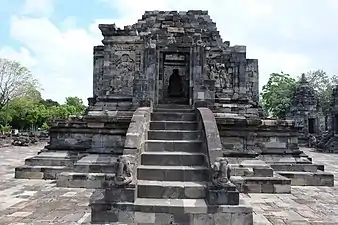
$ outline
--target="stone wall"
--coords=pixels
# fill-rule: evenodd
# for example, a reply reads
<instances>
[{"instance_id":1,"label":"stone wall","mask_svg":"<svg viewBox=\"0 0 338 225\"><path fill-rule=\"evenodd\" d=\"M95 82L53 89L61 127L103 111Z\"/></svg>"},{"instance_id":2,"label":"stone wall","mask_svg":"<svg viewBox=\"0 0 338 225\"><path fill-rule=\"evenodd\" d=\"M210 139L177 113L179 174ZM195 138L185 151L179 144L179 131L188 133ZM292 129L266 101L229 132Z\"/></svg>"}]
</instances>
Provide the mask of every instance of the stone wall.
<instances>
[{"instance_id":1,"label":"stone wall","mask_svg":"<svg viewBox=\"0 0 338 225\"><path fill-rule=\"evenodd\" d=\"M100 79L94 79L102 82L98 85L100 89L98 96L114 95L117 96L133 96L134 79L138 79L141 65L141 49L143 49L142 41L140 43L140 38L134 34L128 32L128 36L115 36L114 26L106 25L101 25L99 26L104 36L104 50L103 55L104 59L103 66L103 73Z\"/></svg>"},{"instance_id":2,"label":"stone wall","mask_svg":"<svg viewBox=\"0 0 338 225\"><path fill-rule=\"evenodd\" d=\"M236 116L225 115L224 117L216 117L218 127L221 139L223 152L225 155L239 157L243 156L250 157L254 157L260 154L294 154L299 152L298 143L298 129L294 127L294 123L291 121L263 120L256 118L247 118Z\"/></svg>"},{"instance_id":3,"label":"stone wall","mask_svg":"<svg viewBox=\"0 0 338 225\"><path fill-rule=\"evenodd\" d=\"M310 135L321 135L325 130L325 117L324 117L319 104L319 99L315 90L310 86L305 77L305 74L302 74L301 80L300 80L296 89L293 94L290 110L287 114L286 118L295 121L295 126L299 128L300 131L299 136L300 141L303 142L308 143ZM313 130L311 132L310 128L312 126Z\"/></svg>"},{"instance_id":4,"label":"stone wall","mask_svg":"<svg viewBox=\"0 0 338 225\"><path fill-rule=\"evenodd\" d=\"M104 46L95 46L93 52L93 96L99 96L100 94L101 87L100 86L102 83L103 73L104 55Z\"/></svg>"},{"instance_id":5,"label":"stone wall","mask_svg":"<svg viewBox=\"0 0 338 225\"><path fill-rule=\"evenodd\" d=\"M95 121L91 121L90 118L83 118L70 121L58 121L50 128L50 141L47 148L53 150L70 150L83 153L99 153L120 154L123 152L127 129L131 118L126 118L123 120L118 121L118 117L114 123L113 118L108 118Z\"/></svg>"},{"instance_id":6,"label":"stone wall","mask_svg":"<svg viewBox=\"0 0 338 225\"><path fill-rule=\"evenodd\" d=\"M256 59L247 59L246 75L247 81L246 79L247 85L247 94L249 98L250 99L251 99L255 102L259 102L259 79L258 60Z\"/></svg>"},{"instance_id":7,"label":"stone wall","mask_svg":"<svg viewBox=\"0 0 338 225\"><path fill-rule=\"evenodd\" d=\"M321 150L325 152L336 153L338 153L338 86L336 86L333 90L332 94L330 115L329 116L328 121L330 125L328 130L319 140L316 147Z\"/></svg>"},{"instance_id":8,"label":"stone wall","mask_svg":"<svg viewBox=\"0 0 338 225\"><path fill-rule=\"evenodd\" d=\"M94 96L133 96L133 102L137 103L150 100L156 103L163 96L160 90L163 85L163 73L166 74L163 68L163 60L161 55L165 52L183 52L189 56L188 68L190 81L189 90L190 103L207 100L213 102L215 97L224 98L248 98L258 103L258 60L246 59L246 46L230 46L230 41L223 42L216 25L209 16L207 11L192 10L187 12L167 11L147 11L138 22L130 26L126 26L121 30L114 25L102 24L99 27L104 37L103 42L104 46L97 46L94 50L94 69ZM211 87L209 83L214 84L214 91Z\"/></svg>"}]
</instances>

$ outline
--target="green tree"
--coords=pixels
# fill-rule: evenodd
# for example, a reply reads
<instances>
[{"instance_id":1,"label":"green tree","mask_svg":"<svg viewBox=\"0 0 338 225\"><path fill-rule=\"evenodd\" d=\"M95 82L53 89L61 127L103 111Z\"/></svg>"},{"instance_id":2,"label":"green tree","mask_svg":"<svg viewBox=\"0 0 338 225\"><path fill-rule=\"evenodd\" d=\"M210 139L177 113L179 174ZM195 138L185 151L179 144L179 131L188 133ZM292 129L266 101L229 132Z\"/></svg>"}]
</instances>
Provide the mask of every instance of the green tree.
<instances>
[{"instance_id":1,"label":"green tree","mask_svg":"<svg viewBox=\"0 0 338 225\"><path fill-rule=\"evenodd\" d=\"M38 94L37 90L39 89L39 84L37 80L33 77L30 71L19 63L15 61L9 60L4 58L0 58L0 110L2 110L5 105L10 101L16 98L26 96L30 96Z\"/></svg>"},{"instance_id":2,"label":"green tree","mask_svg":"<svg viewBox=\"0 0 338 225\"><path fill-rule=\"evenodd\" d=\"M71 106L75 108L75 111L71 111L76 115L80 115L83 114L84 111L86 107L85 106L83 103L83 100L78 97L67 97L66 100L66 104L67 106ZM69 110L72 110L70 107Z\"/></svg>"},{"instance_id":3,"label":"green tree","mask_svg":"<svg viewBox=\"0 0 338 225\"><path fill-rule=\"evenodd\" d=\"M11 116L10 122L9 123L13 128L24 129L28 129L36 122L32 116L29 116L30 112L34 109L36 103L35 101L25 97L20 97L22 98L16 98L12 100L12 101L8 103L8 112Z\"/></svg>"},{"instance_id":4,"label":"green tree","mask_svg":"<svg viewBox=\"0 0 338 225\"><path fill-rule=\"evenodd\" d=\"M337 75L329 76L325 71L321 70L316 70L314 71L310 71L305 74L306 79L309 83L310 86L317 92L322 110L324 114L327 114L330 110L331 97L333 88L338 84L338 79Z\"/></svg>"},{"instance_id":5,"label":"green tree","mask_svg":"<svg viewBox=\"0 0 338 225\"><path fill-rule=\"evenodd\" d=\"M59 106L60 104L56 101L51 100L53 99L43 99L39 102L42 102L40 103L44 105L48 108L54 106Z\"/></svg>"},{"instance_id":6,"label":"green tree","mask_svg":"<svg viewBox=\"0 0 338 225\"><path fill-rule=\"evenodd\" d=\"M282 73L271 73L267 84L263 86L261 95L262 99L262 106L264 110L268 113L268 115L278 119L285 119L286 114L290 106L291 102L291 97L295 89L297 81L288 74Z\"/></svg>"},{"instance_id":7,"label":"green tree","mask_svg":"<svg viewBox=\"0 0 338 225\"><path fill-rule=\"evenodd\" d=\"M9 102L8 105L7 110L3 110L4 114L0 114L2 121L4 120L3 117L7 116L6 120L13 128L22 129L32 129L30 128L36 129L42 126L44 122L48 120L49 116L49 112L45 106L41 104L38 100L27 97L22 97L20 98L16 98Z\"/></svg>"},{"instance_id":8,"label":"green tree","mask_svg":"<svg viewBox=\"0 0 338 225\"><path fill-rule=\"evenodd\" d=\"M42 127L41 125L42 130L47 131L51 128L50 127L46 121L45 123L43 123Z\"/></svg>"},{"instance_id":9,"label":"green tree","mask_svg":"<svg viewBox=\"0 0 338 225\"><path fill-rule=\"evenodd\" d=\"M79 115L83 113L84 107L80 98L74 97L67 98L66 104L61 105L55 101L48 99L45 100L41 98L41 95L39 91L34 91L34 89L31 89L32 91L21 97L17 97L13 99L6 104L6 110L0 110L0 124L6 125L7 124L11 125L14 128L22 130L42 128L47 130L51 126L52 122L58 119L65 119L72 115Z\"/></svg>"}]
</instances>

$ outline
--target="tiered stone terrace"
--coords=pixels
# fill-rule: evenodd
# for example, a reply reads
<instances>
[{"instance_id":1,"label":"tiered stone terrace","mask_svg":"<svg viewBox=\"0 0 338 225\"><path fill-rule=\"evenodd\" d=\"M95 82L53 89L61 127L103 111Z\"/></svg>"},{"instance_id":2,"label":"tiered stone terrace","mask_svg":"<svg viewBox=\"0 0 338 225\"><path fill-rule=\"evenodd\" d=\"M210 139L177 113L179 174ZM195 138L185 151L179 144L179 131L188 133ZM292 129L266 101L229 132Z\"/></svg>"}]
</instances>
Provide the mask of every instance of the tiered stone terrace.
<instances>
[{"instance_id":1,"label":"tiered stone terrace","mask_svg":"<svg viewBox=\"0 0 338 225\"><path fill-rule=\"evenodd\" d=\"M253 225L253 209L239 197L239 193L291 193L293 185L318 186L333 186L334 175L324 171L324 165L312 163L311 159L298 148L298 132L293 121L263 120L258 100L258 59L246 59L246 46L230 46L230 42L223 41L215 24L206 11L192 10L187 12L167 11L148 11L133 25L120 29L113 24L99 24L103 36L102 45L94 47L93 97L89 99L89 106L84 116L56 122L50 129L50 144L34 157L25 161L25 165L16 167L15 178L38 179L55 179L58 187L97 188L90 200L92 222L120 222L130 224L143 224L150 218L149 224L201 224L218 225L225 222L234 225ZM173 96L168 92L173 86L177 93Z\"/></svg>"},{"instance_id":2,"label":"tiered stone terrace","mask_svg":"<svg viewBox=\"0 0 338 225\"><path fill-rule=\"evenodd\" d=\"M55 181L43 180L30 180L14 179L14 168L22 164L25 158L33 157L40 150L42 146L34 147L18 147L2 148L0 156L0 224L9 225L68 225L72 224L77 225L89 225L91 212L88 200L94 190L93 189L71 188L61 188L56 186ZM254 225L336 225L338 220L338 187L315 187L293 186L291 194L258 194L254 193L246 194L241 194L241 199L253 207L254 213ZM314 159L314 163L325 165L327 170L334 174L337 182L338 172L338 155L334 154L326 154L314 152L309 149L301 149ZM123 225L118 223L111 223L117 225Z\"/></svg>"}]
</instances>

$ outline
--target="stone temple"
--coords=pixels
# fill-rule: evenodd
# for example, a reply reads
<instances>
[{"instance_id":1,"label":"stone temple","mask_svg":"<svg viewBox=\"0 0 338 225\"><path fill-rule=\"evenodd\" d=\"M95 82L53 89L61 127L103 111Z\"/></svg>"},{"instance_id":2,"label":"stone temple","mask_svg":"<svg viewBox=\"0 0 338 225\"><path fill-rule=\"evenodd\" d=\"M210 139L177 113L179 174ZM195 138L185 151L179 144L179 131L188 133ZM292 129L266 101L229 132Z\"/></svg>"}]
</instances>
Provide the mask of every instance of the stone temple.
<instances>
[{"instance_id":1,"label":"stone temple","mask_svg":"<svg viewBox=\"0 0 338 225\"><path fill-rule=\"evenodd\" d=\"M333 90L331 100L331 109L327 120L328 122L327 131L319 140L316 146L318 150L325 152L334 153L338 153L338 84Z\"/></svg>"},{"instance_id":2,"label":"stone temple","mask_svg":"<svg viewBox=\"0 0 338 225\"><path fill-rule=\"evenodd\" d=\"M286 118L295 121L295 127L299 128L299 135L298 139L300 144L308 144L310 140L311 135L320 137L329 127L329 118L325 117L322 112L317 92L311 87L305 77L305 74L302 74L299 84L294 92L292 97L291 106L288 113L287 112Z\"/></svg>"},{"instance_id":3,"label":"stone temple","mask_svg":"<svg viewBox=\"0 0 338 225\"><path fill-rule=\"evenodd\" d=\"M15 178L38 179L55 179L58 186L96 189L90 199L92 223L155 224L212 224L253 225L253 209L239 198L239 193L291 193L291 185L334 186L333 175L324 171L324 166L315 164L298 147L298 131L293 121L262 120L262 111L258 104L259 99L258 76L258 60L246 58L246 46L231 46L229 41L223 41L215 24L206 11L195 10L186 12L168 11L147 11L136 24L119 29L113 24L100 24L99 28L103 36L102 45L94 47L93 97L89 99L89 104L85 116L56 122L50 131L50 143L36 156L25 160L25 165L15 169Z\"/></svg>"}]
</instances>

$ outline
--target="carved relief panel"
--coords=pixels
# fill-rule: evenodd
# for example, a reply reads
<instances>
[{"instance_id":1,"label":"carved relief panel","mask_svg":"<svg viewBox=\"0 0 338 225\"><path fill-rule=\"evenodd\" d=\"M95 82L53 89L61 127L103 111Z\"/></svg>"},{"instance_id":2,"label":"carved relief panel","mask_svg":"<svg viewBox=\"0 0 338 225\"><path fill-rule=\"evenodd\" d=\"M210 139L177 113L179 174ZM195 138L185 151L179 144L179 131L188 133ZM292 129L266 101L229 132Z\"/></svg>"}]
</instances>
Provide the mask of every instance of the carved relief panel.
<instances>
[{"instance_id":1,"label":"carved relief panel","mask_svg":"<svg viewBox=\"0 0 338 225\"><path fill-rule=\"evenodd\" d=\"M96 57L98 58L94 58L93 77L93 94L94 96L98 96L102 87L103 71L103 65L104 61L103 57Z\"/></svg>"},{"instance_id":2,"label":"carved relief panel","mask_svg":"<svg viewBox=\"0 0 338 225\"><path fill-rule=\"evenodd\" d=\"M133 92L133 82L135 71L135 55L133 54L128 54L125 52L115 52L114 57L114 61L112 73L112 78L110 82L111 89L113 94L117 93L125 95L132 96Z\"/></svg>"},{"instance_id":3,"label":"carved relief panel","mask_svg":"<svg viewBox=\"0 0 338 225\"><path fill-rule=\"evenodd\" d=\"M135 76L139 74L140 63L141 59L140 54L140 50L137 45L133 44L118 44L110 46L108 49L109 53L109 58L104 62L110 66L104 71L106 86L106 95L129 96L133 96L133 89Z\"/></svg>"},{"instance_id":4,"label":"carved relief panel","mask_svg":"<svg viewBox=\"0 0 338 225\"><path fill-rule=\"evenodd\" d=\"M220 63L215 60L208 59L207 64L207 79L215 80L215 85L217 93L218 92L223 92L224 89L232 89L233 87L233 79L234 81L233 72L233 68L228 66L226 63Z\"/></svg>"}]
</instances>

